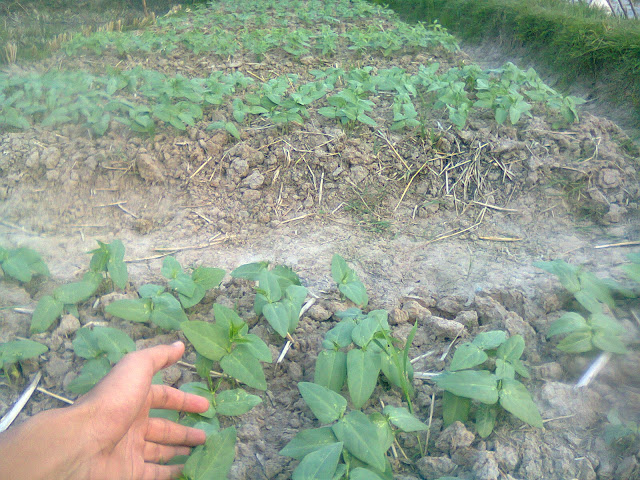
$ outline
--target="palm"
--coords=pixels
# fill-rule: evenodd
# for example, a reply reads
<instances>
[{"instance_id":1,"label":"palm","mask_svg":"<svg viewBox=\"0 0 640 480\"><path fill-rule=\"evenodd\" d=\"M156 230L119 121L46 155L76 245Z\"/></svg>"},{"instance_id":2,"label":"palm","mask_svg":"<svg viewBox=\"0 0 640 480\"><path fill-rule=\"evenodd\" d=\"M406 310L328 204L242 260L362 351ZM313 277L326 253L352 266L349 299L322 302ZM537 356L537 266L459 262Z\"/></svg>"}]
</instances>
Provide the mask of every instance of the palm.
<instances>
[{"instance_id":1,"label":"palm","mask_svg":"<svg viewBox=\"0 0 640 480\"><path fill-rule=\"evenodd\" d=\"M80 402L90 407L90 441L97 451L89 466L91 479L151 479L177 478L182 466L166 466L160 464L177 455L187 455L190 448L203 442L205 433L159 418L149 418L149 410L153 408L203 412L208 406L205 399L189 395L167 386L150 384L153 374L180 358L156 359L149 357L149 361L136 357L137 352L126 357L114 367L113 371Z\"/></svg>"}]
</instances>

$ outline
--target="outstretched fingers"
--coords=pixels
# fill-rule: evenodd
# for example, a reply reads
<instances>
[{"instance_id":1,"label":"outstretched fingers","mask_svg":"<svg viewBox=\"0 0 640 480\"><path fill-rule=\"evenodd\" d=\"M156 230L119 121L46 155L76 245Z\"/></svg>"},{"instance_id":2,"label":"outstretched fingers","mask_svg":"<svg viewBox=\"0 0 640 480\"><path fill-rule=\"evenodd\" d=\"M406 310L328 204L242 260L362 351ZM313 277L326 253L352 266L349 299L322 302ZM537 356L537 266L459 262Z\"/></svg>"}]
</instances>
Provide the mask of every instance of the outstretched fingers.
<instances>
[{"instance_id":1,"label":"outstretched fingers","mask_svg":"<svg viewBox=\"0 0 640 480\"><path fill-rule=\"evenodd\" d=\"M145 462L156 463L163 463L168 461L174 457L180 455L189 455L191 450L189 447L181 446L176 446L162 445L151 442L146 442L143 451L143 458Z\"/></svg>"},{"instance_id":2,"label":"outstretched fingers","mask_svg":"<svg viewBox=\"0 0 640 480\"><path fill-rule=\"evenodd\" d=\"M181 473L184 466L182 465L161 465L153 463L145 463L143 474L140 480L171 480L180 478Z\"/></svg>"},{"instance_id":3,"label":"outstretched fingers","mask_svg":"<svg viewBox=\"0 0 640 480\"><path fill-rule=\"evenodd\" d=\"M209 407L209 401L203 397L194 394L186 393L172 387L164 385L151 385L150 392L151 399L150 408L155 409L165 409L181 411L192 413L201 413L206 411Z\"/></svg>"},{"instance_id":4,"label":"outstretched fingers","mask_svg":"<svg viewBox=\"0 0 640 480\"><path fill-rule=\"evenodd\" d=\"M163 445L182 446L196 446L204 443L206 439L206 433L199 429L183 426L166 419L158 418L150 418L147 425L146 433L144 437L145 441Z\"/></svg>"}]
</instances>

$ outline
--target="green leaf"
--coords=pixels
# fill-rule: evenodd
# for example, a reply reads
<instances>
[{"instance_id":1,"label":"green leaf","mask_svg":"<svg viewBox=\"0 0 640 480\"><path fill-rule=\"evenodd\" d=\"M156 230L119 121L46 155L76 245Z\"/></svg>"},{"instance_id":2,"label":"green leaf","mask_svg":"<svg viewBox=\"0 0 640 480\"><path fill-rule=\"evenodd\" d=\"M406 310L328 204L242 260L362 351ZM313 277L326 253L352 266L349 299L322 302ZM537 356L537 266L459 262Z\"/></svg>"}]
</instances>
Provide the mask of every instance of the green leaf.
<instances>
[{"instance_id":1,"label":"green leaf","mask_svg":"<svg viewBox=\"0 0 640 480\"><path fill-rule=\"evenodd\" d=\"M347 354L343 352L334 350L323 350L318 355L315 366L314 383L325 387L339 393L343 387L346 379L347 371Z\"/></svg>"},{"instance_id":2,"label":"green leaf","mask_svg":"<svg viewBox=\"0 0 640 480\"><path fill-rule=\"evenodd\" d=\"M168 282L170 287L180 294L188 298L193 297L196 291L197 285L189 275L181 272L176 277Z\"/></svg>"},{"instance_id":3,"label":"green leaf","mask_svg":"<svg viewBox=\"0 0 640 480\"><path fill-rule=\"evenodd\" d=\"M165 278L170 279L174 279L182 272L182 268L179 262L175 258L171 256L167 256L164 261L161 269L161 273Z\"/></svg>"},{"instance_id":4,"label":"green leaf","mask_svg":"<svg viewBox=\"0 0 640 480\"><path fill-rule=\"evenodd\" d=\"M94 335L92 330L86 327L83 327L76 332L76 335L72 343L75 354L80 357L87 359L97 358L102 352Z\"/></svg>"},{"instance_id":5,"label":"green leaf","mask_svg":"<svg viewBox=\"0 0 640 480\"><path fill-rule=\"evenodd\" d=\"M48 351L48 347L32 340L24 339L20 339L4 343L0 343L0 369L4 365L9 365L24 360L36 357Z\"/></svg>"},{"instance_id":6,"label":"green leaf","mask_svg":"<svg viewBox=\"0 0 640 480\"><path fill-rule=\"evenodd\" d=\"M228 354L230 350L231 344L229 337L229 331L224 326L217 323L213 324L202 321L188 321L180 324L180 328L199 354L214 361L220 361L224 355Z\"/></svg>"},{"instance_id":7,"label":"green leaf","mask_svg":"<svg viewBox=\"0 0 640 480\"><path fill-rule=\"evenodd\" d=\"M382 451L386 452L390 448L393 443L395 437L393 431L390 426L389 420L385 416L378 412L374 412L369 415L369 418L376 428L378 434L378 438Z\"/></svg>"},{"instance_id":8,"label":"green leaf","mask_svg":"<svg viewBox=\"0 0 640 480\"><path fill-rule=\"evenodd\" d=\"M404 432L412 432L428 430L428 426L420 421L405 408L403 407L396 407L388 405L383 408L383 414L388 416L390 422Z\"/></svg>"},{"instance_id":9,"label":"green leaf","mask_svg":"<svg viewBox=\"0 0 640 480\"><path fill-rule=\"evenodd\" d=\"M498 330L494 330L492 331L484 332L477 335L471 343L479 348L483 350L490 350L497 349L502 343L506 341L506 332Z\"/></svg>"},{"instance_id":10,"label":"green leaf","mask_svg":"<svg viewBox=\"0 0 640 480\"><path fill-rule=\"evenodd\" d=\"M324 424L330 423L336 420L342 416L346 409L347 403L346 399L337 393L323 386L307 382L298 382L298 388L306 403L319 421Z\"/></svg>"},{"instance_id":11,"label":"green leaf","mask_svg":"<svg viewBox=\"0 0 640 480\"><path fill-rule=\"evenodd\" d=\"M211 381L210 380L210 373L213 367L214 361L202 355L196 351L196 360L195 362L196 372L201 378L207 382Z\"/></svg>"},{"instance_id":12,"label":"green leaf","mask_svg":"<svg viewBox=\"0 0 640 480\"><path fill-rule=\"evenodd\" d=\"M165 291L165 287L159 285L151 284L145 284L138 289L139 294L143 298L154 298L161 295Z\"/></svg>"},{"instance_id":13,"label":"green leaf","mask_svg":"<svg viewBox=\"0 0 640 480\"><path fill-rule=\"evenodd\" d=\"M226 274L225 270L217 268L205 267L196 267L192 274L193 281L200 286L206 291L219 286Z\"/></svg>"},{"instance_id":14,"label":"green leaf","mask_svg":"<svg viewBox=\"0 0 640 480\"><path fill-rule=\"evenodd\" d=\"M593 349L592 340L593 333L589 330L585 330L583 331L578 331L570 334L557 344L557 348L562 351L569 353L582 353L587 352Z\"/></svg>"},{"instance_id":15,"label":"green leaf","mask_svg":"<svg viewBox=\"0 0 640 480\"><path fill-rule=\"evenodd\" d=\"M292 480L332 480L338 464L343 447L342 442L339 442L324 446L317 450L306 455L292 474Z\"/></svg>"},{"instance_id":16,"label":"green leaf","mask_svg":"<svg viewBox=\"0 0 640 480\"><path fill-rule=\"evenodd\" d=\"M476 429L478 434L483 438L488 437L492 432L494 428L498 412L496 406L492 405L480 404L476 412Z\"/></svg>"},{"instance_id":17,"label":"green leaf","mask_svg":"<svg viewBox=\"0 0 640 480\"><path fill-rule=\"evenodd\" d=\"M450 371L454 371L472 368L483 363L488 359L488 355L480 347L468 342L458 346L455 352L449 367Z\"/></svg>"},{"instance_id":18,"label":"green leaf","mask_svg":"<svg viewBox=\"0 0 640 480\"><path fill-rule=\"evenodd\" d=\"M82 282L75 282L58 287L53 292L53 297L60 302L64 304L77 304L90 298L95 292L99 286L92 282L80 281Z\"/></svg>"},{"instance_id":19,"label":"green leaf","mask_svg":"<svg viewBox=\"0 0 640 480\"><path fill-rule=\"evenodd\" d=\"M384 471L386 467L386 460L385 453L378 442L371 440L377 438L377 433L375 425L371 422L367 416L359 410L356 410L351 412L332 426L333 431L339 441L344 442L344 448L355 457L376 469Z\"/></svg>"},{"instance_id":20,"label":"green leaf","mask_svg":"<svg viewBox=\"0 0 640 480\"><path fill-rule=\"evenodd\" d=\"M497 379L495 375L491 374L485 370L478 371L472 370L467 370L456 372L444 372L433 378L433 380L439 387L456 395L477 400L483 403L492 404L498 401Z\"/></svg>"},{"instance_id":21,"label":"green leaf","mask_svg":"<svg viewBox=\"0 0 640 480\"><path fill-rule=\"evenodd\" d=\"M299 277L291 268L284 265L276 265L270 272L279 278L278 279L281 289L286 290L290 286L300 286L301 284ZM301 301L303 301L306 296L306 288L305 293Z\"/></svg>"},{"instance_id":22,"label":"green leaf","mask_svg":"<svg viewBox=\"0 0 640 480\"><path fill-rule=\"evenodd\" d=\"M216 407L218 414L232 416L241 415L249 411L258 404L262 402L261 398L255 395L251 395L242 389L234 389L232 390L226 390L217 394L216 399Z\"/></svg>"},{"instance_id":23,"label":"green leaf","mask_svg":"<svg viewBox=\"0 0 640 480\"><path fill-rule=\"evenodd\" d=\"M573 312L568 312L552 323L547 334L547 338L549 338L556 335L568 333L588 328L586 321L580 314Z\"/></svg>"},{"instance_id":24,"label":"green leaf","mask_svg":"<svg viewBox=\"0 0 640 480\"><path fill-rule=\"evenodd\" d=\"M267 387L265 376L260 363L244 345L240 344L235 347L230 354L224 356L220 361L220 365L224 373L231 376L250 387L265 391Z\"/></svg>"},{"instance_id":25,"label":"green leaf","mask_svg":"<svg viewBox=\"0 0 640 480\"><path fill-rule=\"evenodd\" d=\"M81 395L86 393L105 376L110 371L111 365L108 359L102 356L101 358L88 360L84 365L79 375L70 382L67 388L70 392Z\"/></svg>"},{"instance_id":26,"label":"green leaf","mask_svg":"<svg viewBox=\"0 0 640 480\"><path fill-rule=\"evenodd\" d=\"M100 350L106 353L108 360L113 364L117 362L127 353L134 351L136 348L135 343L125 332L115 328L95 326L93 330L92 336Z\"/></svg>"},{"instance_id":27,"label":"green leaf","mask_svg":"<svg viewBox=\"0 0 640 480\"><path fill-rule=\"evenodd\" d=\"M252 281L258 281L259 275L268 268L268 262L256 262L258 263L253 263L242 265L234 270L229 274L234 278L241 278L246 279Z\"/></svg>"},{"instance_id":28,"label":"green leaf","mask_svg":"<svg viewBox=\"0 0 640 480\"><path fill-rule=\"evenodd\" d=\"M208 410L202 413L198 414L201 418L214 418L216 414L216 409L214 405L215 401L214 395L207 387L204 383L200 382L187 382L189 383L182 384L179 388L179 390L188 393L200 396L208 400L209 402L209 406Z\"/></svg>"},{"instance_id":29,"label":"green leaf","mask_svg":"<svg viewBox=\"0 0 640 480\"><path fill-rule=\"evenodd\" d=\"M30 333L43 333L63 314L64 304L51 296L43 296L37 304L33 314L30 329Z\"/></svg>"},{"instance_id":30,"label":"green leaf","mask_svg":"<svg viewBox=\"0 0 640 480\"><path fill-rule=\"evenodd\" d=\"M548 262L535 262L533 265L557 276L560 282L570 293L574 294L582 288L578 279L578 268L567 263L562 260L556 260Z\"/></svg>"},{"instance_id":31,"label":"green leaf","mask_svg":"<svg viewBox=\"0 0 640 480\"><path fill-rule=\"evenodd\" d=\"M124 246L120 240L115 239L108 246L109 255L107 260L106 267L110 277L116 286L121 289L125 289L128 279L127 267L123 260L125 251Z\"/></svg>"},{"instance_id":32,"label":"green leaf","mask_svg":"<svg viewBox=\"0 0 640 480\"><path fill-rule=\"evenodd\" d=\"M495 373L496 377L500 380L505 378L509 378L511 379L515 378L515 370L512 364L500 358L496 358L496 366Z\"/></svg>"},{"instance_id":33,"label":"green leaf","mask_svg":"<svg viewBox=\"0 0 640 480\"><path fill-rule=\"evenodd\" d=\"M130 321L143 323L144 322L149 322L152 311L152 303L151 299L139 298L141 299L123 299L115 301L105 307L105 312L117 317Z\"/></svg>"},{"instance_id":34,"label":"green leaf","mask_svg":"<svg viewBox=\"0 0 640 480\"><path fill-rule=\"evenodd\" d=\"M265 317L273 329L283 338L287 336L289 324L289 312L283 303L278 302L266 304L262 310L262 313Z\"/></svg>"},{"instance_id":35,"label":"green leaf","mask_svg":"<svg viewBox=\"0 0 640 480\"><path fill-rule=\"evenodd\" d=\"M271 351L265 342L259 337L253 334L248 334L241 337L237 337L235 340L236 343L244 345L247 350L257 359L262 362L271 363L273 360Z\"/></svg>"},{"instance_id":36,"label":"green leaf","mask_svg":"<svg viewBox=\"0 0 640 480\"><path fill-rule=\"evenodd\" d=\"M445 390L443 393L442 406L443 404L443 419L445 427L456 421L464 423L468 420L471 403L471 399L467 398L461 397Z\"/></svg>"},{"instance_id":37,"label":"green leaf","mask_svg":"<svg viewBox=\"0 0 640 480\"><path fill-rule=\"evenodd\" d=\"M624 354L628 353L628 351L624 344L618 337L608 334L604 332L595 332L592 338L593 345L601 350L610 352L618 354Z\"/></svg>"},{"instance_id":38,"label":"green leaf","mask_svg":"<svg viewBox=\"0 0 640 480\"><path fill-rule=\"evenodd\" d=\"M502 379L502 387L500 391L500 405L515 416L528 424L539 428L543 428L543 422L537 407L526 388L523 384L516 380L510 379Z\"/></svg>"},{"instance_id":39,"label":"green leaf","mask_svg":"<svg viewBox=\"0 0 640 480\"><path fill-rule=\"evenodd\" d=\"M215 319L217 324L223 326L229 333L232 330L239 331L242 327L246 325L240 316L233 310L229 308L219 304L214 304L213 309Z\"/></svg>"},{"instance_id":40,"label":"green leaf","mask_svg":"<svg viewBox=\"0 0 640 480\"><path fill-rule=\"evenodd\" d=\"M502 344L498 348L496 353L497 357L502 359L505 361L510 363L516 360L520 359L524 351L525 345L525 341L521 335L513 335Z\"/></svg>"},{"instance_id":41,"label":"green leaf","mask_svg":"<svg viewBox=\"0 0 640 480\"><path fill-rule=\"evenodd\" d=\"M629 278L638 283L640 283L640 262L637 262L633 264L624 265L623 264L622 269L626 274Z\"/></svg>"},{"instance_id":42,"label":"green leaf","mask_svg":"<svg viewBox=\"0 0 640 480\"><path fill-rule=\"evenodd\" d=\"M294 438L278 453L281 455L301 459L305 456L327 445L333 444L337 442L336 438L331 427L322 427L320 428L303 430L298 432Z\"/></svg>"},{"instance_id":43,"label":"green leaf","mask_svg":"<svg viewBox=\"0 0 640 480\"><path fill-rule=\"evenodd\" d=\"M278 277L268 270L263 270L258 276L258 292L265 296L268 302L278 302L282 297L282 290L278 281Z\"/></svg>"},{"instance_id":44,"label":"green leaf","mask_svg":"<svg viewBox=\"0 0 640 480\"><path fill-rule=\"evenodd\" d=\"M365 351L355 348L347 352L347 383L352 404L356 408L360 408L365 404L372 394L376 386L380 370L381 363L379 353L369 349Z\"/></svg>"},{"instance_id":45,"label":"green leaf","mask_svg":"<svg viewBox=\"0 0 640 480\"><path fill-rule=\"evenodd\" d=\"M587 291L582 290L575 293L574 292L574 296L579 303L588 311L595 314L602 312L602 305L594 295Z\"/></svg>"},{"instance_id":46,"label":"green leaf","mask_svg":"<svg viewBox=\"0 0 640 480\"><path fill-rule=\"evenodd\" d=\"M383 330L389 330L389 327L387 319L388 313L383 310L374 310L358 323L353 330L351 336L354 343L361 347L366 347L368 343L372 340L376 332Z\"/></svg>"},{"instance_id":47,"label":"green leaf","mask_svg":"<svg viewBox=\"0 0 640 480\"><path fill-rule=\"evenodd\" d=\"M29 265L24 259L17 256L13 255L1 263L1 267L5 274L18 280L25 283L31 281L32 277L31 269Z\"/></svg>"},{"instance_id":48,"label":"green leaf","mask_svg":"<svg viewBox=\"0 0 640 480\"><path fill-rule=\"evenodd\" d=\"M357 305L361 307L365 307L368 303L368 296L366 292L366 289L360 280L356 280L351 282L343 284L339 284L338 287L341 293L347 298L353 302Z\"/></svg>"},{"instance_id":49,"label":"green leaf","mask_svg":"<svg viewBox=\"0 0 640 480\"><path fill-rule=\"evenodd\" d=\"M323 343L323 348L332 349L335 345L339 348L345 348L352 344L352 332L356 325L354 318L346 318L342 320L334 327L326 333Z\"/></svg>"},{"instance_id":50,"label":"green leaf","mask_svg":"<svg viewBox=\"0 0 640 480\"><path fill-rule=\"evenodd\" d=\"M183 475L191 479L223 479L227 477L233 463L235 455L236 430L233 426L220 431L216 432L207 437L206 443L202 446L197 447L192 453L184 466Z\"/></svg>"},{"instance_id":51,"label":"green leaf","mask_svg":"<svg viewBox=\"0 0 640 480\"><path fill-rule=\"evenodd\" d=\"M357 467L350 472L349 479L352 480L382 480L382 478L374 472L368 469L360 467Z\"/></svg>"},{"instance_id":52,"label":"green leaf","mask_svg":"<svg viewBox=\"0 0 640 480\"><path fill-rule=\"evenodd\" d=\"M178 300L169 293L164 293L153 298L153 307L150 318L151 321L160 327L167 330L179 330L182 322L189 321Z\"/></svg>"},{"instance_id":53,"label":"green leaf","mask_svg":"<svg viewBox=\"0 0 640 480\"><path fill-rule=\"evenodd\" d=\"M597 332L601 332L609 336L625 336L630 333L616 320L604 314L594 314L589 318L589 323L593 330Z\"/></svg>"}]
</instances>

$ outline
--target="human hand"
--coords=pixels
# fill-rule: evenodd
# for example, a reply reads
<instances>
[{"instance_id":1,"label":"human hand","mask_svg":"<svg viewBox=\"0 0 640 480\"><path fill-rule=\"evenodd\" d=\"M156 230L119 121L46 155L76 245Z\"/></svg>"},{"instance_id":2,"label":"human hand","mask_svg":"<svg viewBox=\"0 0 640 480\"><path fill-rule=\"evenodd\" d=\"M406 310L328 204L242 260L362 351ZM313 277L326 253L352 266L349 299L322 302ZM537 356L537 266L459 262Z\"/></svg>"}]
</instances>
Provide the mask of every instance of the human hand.
<instances>
[{"instance_id":1,"label":"human hand","mask_svg":"<svg viewBox=\"0 0 640 480\"><path fill-rule=\"evenodd\" d=\"M151 384L152 376L162 369L175 363L184 354L184 344L177 342L171 345L162 345L130 353L121 360L103 380L71 407L41 413L0 437L0 478L33 479L64 478L89 480L150 479L158 480L178 478L182 465L169 466L160 464L174 456L189 454L190 447L205 443L204 431L179 425L166 419L149 418L149 410L153 408L168 409L197 413L205 412L209 405L207 399L183 392L168 386Z\"/></svg>"}]
</instances>

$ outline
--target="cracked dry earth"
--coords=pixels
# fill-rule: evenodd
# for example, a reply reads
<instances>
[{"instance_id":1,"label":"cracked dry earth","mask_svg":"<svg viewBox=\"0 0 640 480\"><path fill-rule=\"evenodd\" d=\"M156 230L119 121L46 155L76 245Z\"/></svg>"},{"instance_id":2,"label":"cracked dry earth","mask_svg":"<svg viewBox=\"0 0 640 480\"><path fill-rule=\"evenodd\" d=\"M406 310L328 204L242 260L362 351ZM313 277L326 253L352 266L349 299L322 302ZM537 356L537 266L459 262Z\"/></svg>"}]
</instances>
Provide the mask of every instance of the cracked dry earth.
<instances>
[{"instance_id":1,"label":"cracked dry earth","mask_svg":"<svg viewBox=\"0 0 640 480\"><path fill-rule=\"evenodd\" d=\"M612 449L601 439L607 412L615 406L631 417L640 413L640 379L637 352L612 362L592 385L580 391L571 387L592 359L561 354L546 339L547 326L571 306L571 298L552 277L532 266L535 260L563 259L603 276L621 277L618 268L631 248L593 248L640 238L638 151L613 122L587 114L576 124L556 132L542 116L524 117L517 126L497 126L490 115L472 117L464 129L448 128L442 112L432 112L428 126L438 135L430 142L413 133L398 133L365 125L346 131L324 117L314 115L303 125L285 129L259 122L243 130L241 140L205 128L209 121L230 116L224 105L184 133L164 128L152 138L136 135L115 122L103 137L94 138L85 128L71 126L0 132L0 232L3 246L28 246L40 252L51 269L51 279L35 281L25 287L8 281L0 282L0 342L28 336L29 316L10 307L33 308L41 296L84 273L95 240L122 239L127 250L131 295L142 283L159 282L162 256L171 253L184 265L199 264L231 270L247 262L265 260L292 267L318 301L301 319L292 349L281 366L266 368L268 387L261 404L237 420L239 445L231 479L288 479L297 462L276 453L302 428L318 426L296 389L297 381L312 381L314 364L324 333L336 323L333 314L350 306L339 297L330 275L330 257L338 252L356 269L371 296L371 307L388 309L395 337L406 338L414 320L420 325L409 356L425 356L414 365L416 372L440 372L451 357L440 360L453 341L462 342L485 330L500 329L526 338L524 359L533 374L528 386L546 422L544 430L534 429L506 415L485 441L459 423L442 429L440 394L429 381L415 380L417 416L426 423L433 404L428 454L421 458L413 437L399 436L404 452L392 461L397 479L432 479L444 476L483 480L508 479L639 479L638 448ZM212 69L267 77L282 70L303 74L328 62L312 56L296 59L281 51L258 62L248 53L227 59L179 50L161 57L59 56L28 68L45 69L55 64L94 71L115 61L193 76ZM180 336L107 317L93 301L80 309L80 323L63 322L51 332L31 337L49 346L49 353L23 367L27 375L41 368L44 387L62 395L82 364L70 348L75 329L91 321L107 322L128 332L140 347L171 341ZM220 288L211 292L189 317L208 320L213 302L236 307L276 355L284 342L253 311L253 288L227 276ZM409 71L431 61L454 66L472 61L462 52L436 50L389 57L363 54L354 61L379 68L401 67ZM17 421L46 408L62 406L57 400L36 393ZM165 371L165 381L174 385L196 380L195 374L178 366ZM22 389L0 384L0 412L6 411ZM379 385L373 398L400 405L399 392ZM349 51L332 62L347 63ZM193 351L185 359L193 364Z\"/></svg>"}]
</instances>

